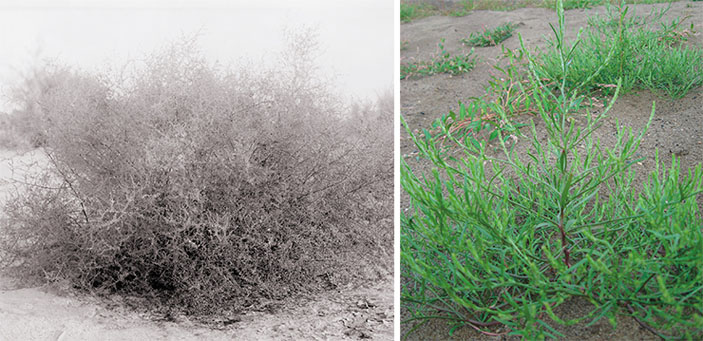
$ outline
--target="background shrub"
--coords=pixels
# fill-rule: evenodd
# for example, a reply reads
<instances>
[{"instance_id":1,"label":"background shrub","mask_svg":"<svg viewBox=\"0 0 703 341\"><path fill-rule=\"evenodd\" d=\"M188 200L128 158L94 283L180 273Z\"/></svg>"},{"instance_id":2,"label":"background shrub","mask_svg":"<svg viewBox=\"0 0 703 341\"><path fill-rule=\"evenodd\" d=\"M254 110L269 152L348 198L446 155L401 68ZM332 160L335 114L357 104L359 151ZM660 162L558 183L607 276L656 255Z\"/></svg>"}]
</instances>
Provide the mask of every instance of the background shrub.
<instances>
[{"instance_id":1,"label":"background shrub","mask_svg":"<svg viewBox=\"0 0 703 341\"><path fill-rule=\"evenodd\" d=\"M703 50L697 46L690 46L686 44L688 37L694 33L693 25L688 26L683 24L686 18L678 18L668 23L661 20L670 7L654 10L645 17L628 14L629 6L620 3L619 7L609 6L606 16L596 16L589 18L589 26L584 32L584 36L575 47L572 54L566 57L570 67L568 76L562 73L560 55L550 48L540 56L541 64L539 68L540 77L560 82L564 77L568 88L582 88L588 91L602 90L606 94L611 95L618 79L622 77L622 91L627 92L638 89L649 89L656 92L661 92L675 99L683 97L690 89L703 85ZM593 71L601 67L602 61L613 55L596 76L591 78ZM559 43L553 38L549 44L554 45Z\"/></svg>"},{"instance_id":2,"label":"background shrub","mask_svg":"<svg viewBox=\"0 0 703 341\"><path fill-rule=\"evenodd\" d=\"M188 313L206 313L242 309L265 299L278 299L300 292L314 292L357 280L375 278L392 267L392 156L392 95L381 96L378 102L361 107L353 115L314 73L314 40L308 33L292 34L289 48L276 68L245 68L230 70L205 62L192 41L184 41L148 58L140 69L120 78L68 69L45 69L43 88L22 100L23 108L17 114L33 118L33 133L40 137L51 166L48 171L54 185L31 186L10 200L0 242L24 273L46 279L66 279L81 289L146 297L156 303L181 306Z\"/></svg>"}]
</instances>

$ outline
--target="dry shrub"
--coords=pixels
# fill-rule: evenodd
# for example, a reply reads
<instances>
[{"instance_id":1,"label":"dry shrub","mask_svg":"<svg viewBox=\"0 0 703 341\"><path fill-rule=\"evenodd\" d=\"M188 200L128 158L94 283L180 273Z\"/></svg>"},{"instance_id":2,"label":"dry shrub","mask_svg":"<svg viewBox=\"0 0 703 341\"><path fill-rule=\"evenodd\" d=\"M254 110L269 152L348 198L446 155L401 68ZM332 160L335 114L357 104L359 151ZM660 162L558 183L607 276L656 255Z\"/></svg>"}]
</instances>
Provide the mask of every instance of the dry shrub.
<instances>
[{"instance_id":1,"label":"dry shrub","mask_svg":"<svg viewBox=\"0 0 703 341\"><path fill-rule=\"evenodd\" d=\"M379 276L377 269L388 271L392 265L392 136L392 94L382 95L376 104L358 106L353 116L329 90L327 84L315 77L309 57L312 39L307 33L294 35L282 69L250 68L233 71L207 63L189 40L148 58L144 67L126 77L110 77L65 69L40 75L50 84L26 99L23 113L34 117L34 134L42 137L53 178L60 184L29 187L8 203L0 244L26 273L46 279L63 279L84 290L140 296L159 304L181 307L187 313L210 313L248 308L264 299L280 299L295 293L309 293Z\"/></svg>"},{"instance_id":2,"label":"dry shrub","mask_svg":"<svg viewBox=\"0 0 703 341\"><path fill-rule=\"evenodd\" d=\"M23 134L19 130L12 120L10 115L0 112L0 149L15 150L20 150L25 149L29 146L24 139Z\"/></svg>"}]
</instances>

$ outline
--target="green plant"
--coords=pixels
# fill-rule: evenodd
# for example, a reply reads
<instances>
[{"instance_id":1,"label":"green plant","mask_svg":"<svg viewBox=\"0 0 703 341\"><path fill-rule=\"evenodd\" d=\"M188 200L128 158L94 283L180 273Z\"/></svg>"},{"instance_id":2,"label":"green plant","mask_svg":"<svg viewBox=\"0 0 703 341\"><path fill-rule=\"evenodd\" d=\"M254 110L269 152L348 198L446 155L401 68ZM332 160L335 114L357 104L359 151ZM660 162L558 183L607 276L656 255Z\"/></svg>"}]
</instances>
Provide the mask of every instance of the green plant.
<instances>
[{"instance_id":1,"label":"green plant","mask_svg":"<svg viewBox=\"0 0 703 341\"><path fill-rule=\"evenodd\" d=\"M490 142L496 139L499 133L509 136L513 130L524 125L510 123L515 117L525 114L536 114L535 109L531 104L529 94L533 91L521 70L524 62L524 57L521 51L514 52L503 47L503 56L507 61L507 65L503 67L497 65L493 66L497 74L492 74L484 96L472 98L465 104L460 102L460 107L458 113L452 111L433 122L431 129L427 134L434 134L433 138L438 141L443 141L446 137L441 127L456 138L473 140L486 139Z\"/></svg>"},{"instance_id":2,"label":"green plant","mask_svg":"<svg viewBox=\"0 0 703 341\"><path fill-rule=\"evenodd\" d=\"M463 0L454 7L448 14L451 16L457 17L461 17L465 16L469 14L475 9L475 5L476 5L474 0Z\"/></svg>"},{"instance_id":3,"label":"green plant","mask_svg":"<svg viewBox=\"0 0 703 341\"><path fill-rule=\"evenodd\" d=\"M542 0L522 0L518 1L508 0L466 0L459 3L455 11L465 15L472 11L480 10L509 11L526 7L533 7L542 5ZM454 13L450 12L450 16Z\"/></svg>"},{"instance_id":4,"label":"green plant","mask_svg":"<svg viewBox=\"0 0 703 341\"><path fill-rule=\"evenodd\" d=\"M440 8L427 4L414 4L400 3L401 18L401 22L406 23L418 18L434 15L445 15L459 17L468 15L473 11L479 10L510 11L520 8L531 7L540 7L556 9L556 4L555 0L465 0L456 3L449 9ZM590 8L601 5L616 4L623 0L568 0L564 2L564 9ZM668 3L675 2L681 0L624 0L629 4L641 4ZM700 0L691 0L694 1L702 1Z\"/></svg>"},{"instance_id":5,"label":"green plant","mask_svg":"<svg viewBox=\"0 0 703 341\"><path fill-rule=\"evenodd\" d=\"M678 18L674 19L670 24L661 23L661 28L659 36L657 39L662 42L662 43L671 47L678 46L683 42L687 41L689 37L695 34L694 24L691 22L688 28L682 28L682 23L691 17L689 16L682 18Z\"/></svg>"},{"instance_id":6,"label":"green plant","mask_svg":"<svg viewBox=\"0 0 703 341\"><path fill-rule=\"evenodd\" d=\"M405 278L400 299L411 315L404 322L444 319L456 327L468 326L486 334L495 335L491 328L500 325L506 326L509 334L531 339L564 337L553 327L553 323L568 325L588 320L592 323L606 317L615 327L617 314L629 316L661 338L684 337L690 339L701 337L703 321L703 220L698 210L703 191L703 170L700 166L682 173L675 157L669 170L659 165L640 189L633 183L637 151L647 128L637 136L628 128L618 125L616 143L611 149L603 145L591 135L600 126L618 96L622 83L618 81L612 98L602 114L596 115L584 108L585 98L577 87L568 87L564 77L553 88L544 83L538 72L539 63L519 39L527 61L530 92L523 93L537 110L542 133L538 133L535 122L531 122L529 137L514 129L506 136L498 132L498 152L491 153L488 142L454 135L446 124L440 123L441 140L426 131L423 137L414 135L403 121L421 156L432 162L432 174L415 175L408 163L401 159L401 185L410 198L411 209L401 217L401 269ZM561 73L568 76L576 45L567 46L564 41L564 10L560 0L557 6L558 23L552 47L560 60ZM592 306L589 313L571 320L564 320L554 313L556 307L573 297L587 300ZM615 56L615 46L584 82L596 77ZM441 145L448 138L463 152L461 157L445 153ZM519 138L526 138L528 145L516 143ZM655 111L653 106L646 128L650 124Z\"/></svg>"},{"instance_id":7,"label":"green plant","mask_svg":"<svg viewBox=\"0 0 703 341\"><path fill-rule=\"evenodd\" d=\"M489 30L485 27L484 31L479 33L473 32L468 39L463 39L461 40L465 45L477 47L484 47L497 45L512 36L513 32L517 25L507 23Z\"/></svg>"},{"instance_id":8,"label":"green plant","mask_svg":"<svg viewBox=\"0 0 703 341\"><path fill-rule=\"evenodd\" d=\"M601 90L606 94L611 94L617 79L622 78L623 92L628 92L641 87L664 92L673 98L683 97L690 89L703 84L703 49L680 45L693 31L693 26L688 29L682 29L682 20L677 19L668 24L661 24L659 30L650 29L650 22L657 22L664 14L668 8L658 12L653 11L648 17L627 16L628 7L621 3L614 11L609 7L608 16L589 18L589 29L585 31L585 37L579 41L569 59L570 65L570 73L565 79L560 66L560 56L552 49L541 55L541 65L537 68L541 77L560 82L563 77L568 87L582 86L587 91ZM615 54L597 76L590 77L593 69L599 66L610 50L615 45ZM550 44L557 44L552 40Z\"/></svg>"},{"instance_id":9,"label":"green plant","mask_svg":"<svg viewBox=\"0 0 703 341\"><path fill-rule=\"evenodd\" d=\"M432 14L435 10L431 5L427 4L416 4L400 3L400 18L402 23L407 23L413 20L427 16Z\"/></svg>"},{"instance_id":10,"label":"green plant","mask_svg":"<svg viewBox=\"0 0 703 341\"><path fill-rule=\"evenodd\" d=\"M576 9L586 9L602 5L618 4L623 0L567 0L562 3L565 10ZM623 2L630 4L644 4L667 3L671 3L679 0L626 0ZM543 4L544 7L556 10L556 0L545 0Z\"/></svg>"},{"instance_id":11,"label":"green plant","mask_svg":"<svg viewBox=\"0 0 703 341\"><path fill-rule=\"evenodd\" d=\"M468 72L474 68L476 64L476 57L473 56L473 49L464 55L453 56L445 50L444 42L443 38L438 45L440 50L440 56L429 61L406 63L401 64L400 69L400 79L406 79L415 76L426 76L441 73L448 73L453 75L457 75L463 73Z\"/></svg>"},{"instance_id":12,"label":"green plant","mask_svg":"<svg viewBox=\"0 0 703 341\"><path fill-rule=\"evenodd\" d=\"M563 0L563 6L564 10L576 9L581 8L585 9L604 4L608 0ZM556 0L545 0L545 7L556 10Z\"/></svg>"}]
</instances>

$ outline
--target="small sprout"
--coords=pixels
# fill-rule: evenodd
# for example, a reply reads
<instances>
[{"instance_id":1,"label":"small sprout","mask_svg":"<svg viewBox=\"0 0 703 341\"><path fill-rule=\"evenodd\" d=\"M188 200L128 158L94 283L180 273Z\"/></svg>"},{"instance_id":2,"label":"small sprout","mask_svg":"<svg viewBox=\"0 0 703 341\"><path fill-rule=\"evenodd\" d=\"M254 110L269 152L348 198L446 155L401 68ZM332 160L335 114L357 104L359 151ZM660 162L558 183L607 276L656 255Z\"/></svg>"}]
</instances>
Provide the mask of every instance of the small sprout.
<instances>
[{"instance_id":1,"label":"small sprout","mask_svg":"<svg viewBox=\"0 0 703 341\"><path fill-rule=\"evenodd\" d=\"M468 46L481 47L495 46L511 37L517 25L510 23L505 24L490 30L484 27L483 32L473 32L468 39L462 39L461 42Z\"/></svg>"}]
</instances>

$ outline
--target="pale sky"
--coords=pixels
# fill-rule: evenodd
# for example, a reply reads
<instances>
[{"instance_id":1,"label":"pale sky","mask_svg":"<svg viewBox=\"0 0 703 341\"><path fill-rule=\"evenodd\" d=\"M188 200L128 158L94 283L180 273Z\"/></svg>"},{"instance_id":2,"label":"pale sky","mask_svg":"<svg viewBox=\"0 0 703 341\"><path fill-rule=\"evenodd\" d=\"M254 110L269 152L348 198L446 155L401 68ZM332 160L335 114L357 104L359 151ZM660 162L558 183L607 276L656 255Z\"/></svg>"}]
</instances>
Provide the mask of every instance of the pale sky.
<instances>
[{"instance_id":1,"label":"pale sky","mask_svg":"<svg viewBox=\"0 0 703 341\"><path fill-rule=\"evenodd\" d=\"M274 61L284 45L284 28L317 27L321 52L319 66L326 76L336 75L335 87L343 95L374 99L376 94L393 86L394 31L393 0L318 0L186 1L64 1L0 0L0 87L2 91L39 57L87 70L100 70L109 65L120 66L132 59L140 59L185 35L199 34L198 44L202 52L208 59L226 64L235 64L242 58L258 61L263 60ZM0 99L0 111L6 109L4 99Z\"/></svg>"}]
</instances>

